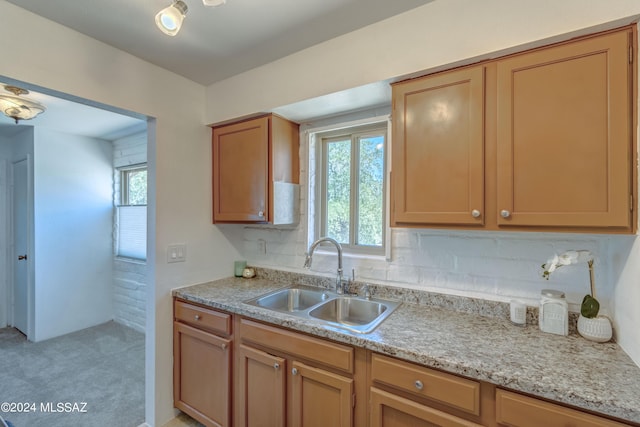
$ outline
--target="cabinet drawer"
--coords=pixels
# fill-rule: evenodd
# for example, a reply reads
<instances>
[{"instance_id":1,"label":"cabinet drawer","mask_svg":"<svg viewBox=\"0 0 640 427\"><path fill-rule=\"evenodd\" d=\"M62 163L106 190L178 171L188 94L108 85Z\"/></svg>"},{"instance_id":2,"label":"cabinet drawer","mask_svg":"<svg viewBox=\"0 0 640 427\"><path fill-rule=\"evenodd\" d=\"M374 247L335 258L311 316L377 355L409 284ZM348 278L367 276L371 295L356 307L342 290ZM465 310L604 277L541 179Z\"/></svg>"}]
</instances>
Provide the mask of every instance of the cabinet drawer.
<instances>
[{"instance_id":1,"label":"cabinet drawer","mask_svg":"<svg viewBox=\"0 0 640 427\"><path fill-rule=\"evenodd\" d=\"M270 326L245 319L240 319L240 334L243 341L250 342L312 361L327 366L336 368L353 374L354 366L354 352L353 348Z\"/></svg>"},{"instance_id":2,"label":"cabinet drawer","mask_svg":"<svg viewBox=\"0 0 640 427\"><path fill-rule=\"evenodd\" d=\"M211 309L205 308L187 303L176 299L174 307L175 320L200 328L227 335L231 335L231 315Z\"/></svg>"},{"instance_id":3,"label":"cabinet drawer","mask_svg":"<svg viewBox=\"0 0 640 427\"><path fill-rule=\"evenodd\" d=\"M452 407L474 415L480 415L480 383L475 381L437 371L411 363L398 360L377 354L372 354L371 369L372 381L388 385L415 395L432 399Z\"/></svg>"},{"instance_id":4,"label":"cabinet drawer","mask_svg":"<svg viewBox=\"0 0 640 427\"><path fill-rule=\"evenodd\" d=\"M372 387L370 392L371 412L370 427L400 426L425 427L441 426L452 427L481 427L481 425L455 416L430 407L376 388Z\"/></svg>"},{"instance_id":5,"label":"cabinet drawer","mask_svg":"<svg viewBox=\"0 0 640 427\"><path fill-rule=\"evenodd\" d=\"M569 426L592 427L621 427L627 425L551 403L504 390L498 389L496 393L496 417L499 424L504 426L521 427L564 427Z\"/></svg>"}]
</instances>

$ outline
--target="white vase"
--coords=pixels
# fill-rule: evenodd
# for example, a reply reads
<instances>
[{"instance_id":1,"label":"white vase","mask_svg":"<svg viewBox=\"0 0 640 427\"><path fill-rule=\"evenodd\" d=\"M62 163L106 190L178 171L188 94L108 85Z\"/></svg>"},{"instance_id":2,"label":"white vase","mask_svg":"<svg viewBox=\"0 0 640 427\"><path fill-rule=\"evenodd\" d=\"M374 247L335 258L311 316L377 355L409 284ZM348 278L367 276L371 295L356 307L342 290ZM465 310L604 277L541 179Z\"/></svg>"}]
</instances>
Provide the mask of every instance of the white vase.
<instances>
[{"instance_id":1,"label":"white vase","mask_svg":"<svg viewBox=\"0 0 640 427\"><path fill-rule=\"evenodd\" d=\"M612 337L612 328L610 320L606 317L602 316L598 316L595 318L587 318L581 315L580 315L578 320L577 327L579 333L586 339L597 342L608 342Z\"/></svg>"}]
</instances>

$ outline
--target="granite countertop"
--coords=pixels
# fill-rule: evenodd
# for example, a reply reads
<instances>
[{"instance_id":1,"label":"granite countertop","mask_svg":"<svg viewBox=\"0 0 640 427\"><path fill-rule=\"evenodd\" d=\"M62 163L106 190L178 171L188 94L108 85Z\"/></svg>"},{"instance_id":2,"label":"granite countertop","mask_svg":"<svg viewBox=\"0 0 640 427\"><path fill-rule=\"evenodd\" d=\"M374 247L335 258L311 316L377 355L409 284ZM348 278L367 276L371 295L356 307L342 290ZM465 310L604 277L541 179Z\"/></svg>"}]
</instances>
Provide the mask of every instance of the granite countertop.
<instances>
[{"instance_id":1,"label":"granite countertop","mask_svg":"<svg viewBox=\"0 0 640 427\"><path fill-rule=\"evenodd\" d=\"M228 278L173 290L173 296L222 310L385 354L482 381L630 421L640 424L640 370L616 343L598 344L577 336L560 336L541 332L536 326L517 327L505 317L495 316L495 306L491 316L457 310L430 305L405 302L370 334L359 334L326 327L317 322L249 305L242 302L279 288L300 282L282 280L277 276L250 279Z\"/></svg>"}]
</instances>

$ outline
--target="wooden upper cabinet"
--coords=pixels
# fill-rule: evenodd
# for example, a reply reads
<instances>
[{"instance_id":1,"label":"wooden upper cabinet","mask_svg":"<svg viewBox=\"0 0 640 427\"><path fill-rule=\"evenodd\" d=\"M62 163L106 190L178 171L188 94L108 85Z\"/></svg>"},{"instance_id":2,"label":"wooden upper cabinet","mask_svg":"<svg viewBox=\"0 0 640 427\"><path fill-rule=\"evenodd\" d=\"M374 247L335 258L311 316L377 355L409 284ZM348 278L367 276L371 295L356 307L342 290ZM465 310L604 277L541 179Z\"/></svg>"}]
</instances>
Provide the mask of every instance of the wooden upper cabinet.
<instances>
[{"instance_id":1,"label":"wooden upper cabinet","mask_svg":"<svg viewBox=\"0 0 640 427\"><path fill-rule=\"evenodd\" d=\"M635 27L621 29L549 46L393 85L392 197L391 226L461 227L469 229L632 233L636 227L637 169L634 130L637 126L636 92Z\"/></svg>"},{"instance_id":2,"label":"wooden upper cabinet","mask_svg":"<svg viewBox=\"0 0 640 427\"><path fill-rule=\"evenodd\" d=\"M392 221L393 225L412 224L450 224L483 225L484 218L484 67L478 66L399 83L393 86L392 197L393 202Z\"/></svg>"},{"instance_id":3,"label":"wooden upper cabinet","mask_svg":"<svg viewBox=\"0 0 640 427\"><path fill-rule=\"evenodd\" d=\"M632 212L632 99L631 31L626 30L550 47L497 61L497 225L557 227L614 227L631 228Z\"/></svg>"},{"instance_id":4,"label":"wooden upper cabinet","mask_svg":"<svg viewBox=\"0 0 640 427\"><path fill-rule=\"evenodd\" d=\"M213 223L280 223L274 213L275 205L274 194L280 190L280 183L285 185L285 192L290 191L292 200L285 200L293 210L298 197L294 197L299 179L298 144L299 146L298 125L275 115L270 115L213 128L212 154L213 166ZM286 186L296 186L292 189Z\"/></svg>"}]
</instances>

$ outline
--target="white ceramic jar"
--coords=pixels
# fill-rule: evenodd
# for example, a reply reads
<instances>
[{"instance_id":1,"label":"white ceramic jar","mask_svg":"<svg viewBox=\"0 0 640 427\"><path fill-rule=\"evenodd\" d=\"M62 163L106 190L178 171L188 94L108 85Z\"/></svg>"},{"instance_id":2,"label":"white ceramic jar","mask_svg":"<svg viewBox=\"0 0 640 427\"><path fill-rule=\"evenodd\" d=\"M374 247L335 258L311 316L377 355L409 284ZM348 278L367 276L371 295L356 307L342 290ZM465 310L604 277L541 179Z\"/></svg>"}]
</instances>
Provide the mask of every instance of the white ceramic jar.
<instances>
[{"instance_id":1,"label":"white ceramic jar","mask_svg":"<svg viewBox=\"0 0 640 427\"><path fill-rule=\"evenodd\" d=\"M541 292L541 297L539 309L539 326L541 331L561 335L568 335L568 304L565 298L564 292L544 288Z\"/></svg>"}]
</instances>

